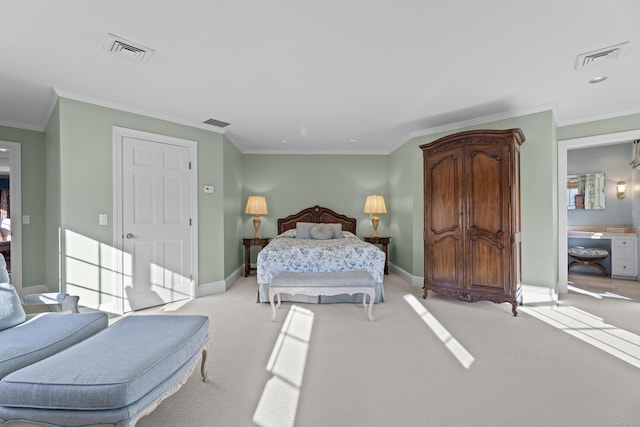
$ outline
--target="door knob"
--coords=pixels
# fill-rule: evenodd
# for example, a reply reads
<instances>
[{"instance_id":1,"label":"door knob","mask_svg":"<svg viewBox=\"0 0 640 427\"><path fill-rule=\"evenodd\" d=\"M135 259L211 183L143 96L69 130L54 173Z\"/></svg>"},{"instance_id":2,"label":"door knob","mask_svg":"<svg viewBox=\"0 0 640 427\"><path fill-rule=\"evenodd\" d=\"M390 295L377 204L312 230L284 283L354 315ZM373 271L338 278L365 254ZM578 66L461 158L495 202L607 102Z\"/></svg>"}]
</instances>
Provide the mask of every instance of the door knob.
<instances>
[{"instance_id":1,"label":"door knob","mask_svg":"<svg viewBox=\"0 0 640 427\"><path fill-rule=\"evenodd\" d=\"M126 238L129 239L131 239L135 236L131 233L127 233L129 234L126 234Z\"/></svg>"}]
</instances>

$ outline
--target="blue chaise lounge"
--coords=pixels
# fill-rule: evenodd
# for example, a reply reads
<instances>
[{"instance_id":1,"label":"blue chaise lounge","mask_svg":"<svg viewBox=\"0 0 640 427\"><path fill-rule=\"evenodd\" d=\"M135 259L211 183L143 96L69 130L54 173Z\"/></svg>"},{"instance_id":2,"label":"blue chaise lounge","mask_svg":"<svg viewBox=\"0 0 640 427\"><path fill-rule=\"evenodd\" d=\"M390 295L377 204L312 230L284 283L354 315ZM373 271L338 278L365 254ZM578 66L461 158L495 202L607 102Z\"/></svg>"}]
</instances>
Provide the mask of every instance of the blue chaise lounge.
<instances>
[{"instance_id":1,"label":"blue chaise lounge","mask_svg":"<svg viewBox=\"0 0 640 427\"><path fill-rule=\"evenodd\" d=\"M62 426L67 427L92 426L134 426L139 419L154 410L161 401L178 390L187 380L197 365L198 360L202 357L201 374L206 379L204 368L208 341L209 321L208 316L164 315L129 315L109 326L106 313L99 312L81 313L44 313L27 316L20 303L20 299L15 290L9 283L0 283L0 425Z\"/></svg>"}]
</instances>

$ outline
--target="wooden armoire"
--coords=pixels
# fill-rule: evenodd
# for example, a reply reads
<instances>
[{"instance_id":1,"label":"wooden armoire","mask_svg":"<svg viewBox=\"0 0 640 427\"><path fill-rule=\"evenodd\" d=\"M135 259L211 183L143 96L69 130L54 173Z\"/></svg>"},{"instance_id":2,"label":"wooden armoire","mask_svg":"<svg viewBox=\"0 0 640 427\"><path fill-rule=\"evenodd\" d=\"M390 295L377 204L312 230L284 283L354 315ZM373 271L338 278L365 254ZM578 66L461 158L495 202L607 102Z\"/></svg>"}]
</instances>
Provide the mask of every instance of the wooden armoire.
<instances>
[{"instance_id":1,"label":"wooden armoire","mask_svg":"<svg viewBox=\"0 0 640 427\"><path fill-rule=\"evenodd\" d=\"M423 293L425 299L429 289L468 302L483 300L511 303L513 315L517 317L517 306L521 299L521 258L520 185L519 172L520 146L525 139L521 129L503 130L475 130L454 134L420 146L423 152L424 162L424 259L425 271Z\"/></svg>"}]
</instances>

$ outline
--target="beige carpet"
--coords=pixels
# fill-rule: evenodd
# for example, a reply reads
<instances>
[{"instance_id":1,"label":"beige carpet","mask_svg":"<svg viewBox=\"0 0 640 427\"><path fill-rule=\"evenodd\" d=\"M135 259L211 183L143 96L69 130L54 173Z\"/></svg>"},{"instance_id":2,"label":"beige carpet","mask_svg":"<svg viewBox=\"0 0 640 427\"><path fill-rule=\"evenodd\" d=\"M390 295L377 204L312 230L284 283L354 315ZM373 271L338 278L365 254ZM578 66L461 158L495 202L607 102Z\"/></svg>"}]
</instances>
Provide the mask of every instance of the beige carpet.
<instances>
[{"instance_id":1,"label":"beige carpet","mask_svg":"<svg viewBox=\"0 0 640 427\"><path fill-rule=\"evenodd\" d=\"M548 316L548 307L524 307L517 318L511 315L511 305L482 302L470 304L431 294L427 300L421 299L421 292L392 274L385 279L386 302L374 306L375 322L369 322L361 306L353 304L331 304L319 305L284 303L275 322L271 322L269 304L256 304L256 276L240 279L226 293L150 310L143 313L205 314L211 318L210 345L207 365L210 381L202 382L197 371L181 389L138 423L138 427L165 426L257 426L270 427L303 426L561 426L640 426L640 368L609 353L605 345L596 346L577 337L582 331L606 334L625 327L631 334L621 334L624 345L618 351L640 360L640 316L640 305L636 302L571 294L561 300L561 308L576 307L604 318L605 326L577 321L541 320L531 314ZM589 319L597 318L571 308L567 309ZM596 343L610 339L595 337Z\"/></svg>"}]
</instances>

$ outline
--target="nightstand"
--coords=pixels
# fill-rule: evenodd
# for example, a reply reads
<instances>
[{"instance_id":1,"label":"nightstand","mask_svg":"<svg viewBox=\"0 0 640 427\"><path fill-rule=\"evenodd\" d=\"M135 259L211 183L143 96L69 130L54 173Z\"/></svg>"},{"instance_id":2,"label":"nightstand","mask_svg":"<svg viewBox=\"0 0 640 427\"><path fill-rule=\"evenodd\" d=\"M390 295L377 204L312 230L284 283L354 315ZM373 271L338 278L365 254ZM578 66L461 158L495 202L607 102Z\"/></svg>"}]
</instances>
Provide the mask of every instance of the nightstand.
<instances>
[{"instance_id":1,"label":"nightstand","mask_svg":"<svg viewBox=\"0 0 640 427\"><path fill-rule=\"evenodd\" d=\"M381 245L383 250L385 254L385 261L384 274L388 276L388 246L392 237L378 236L380 237L364 237L364 241L368 243Z\"/></svg>"},{"instance_id":2,"label":"nightstand","mask_svg":"<svg viewBox=\"0 0 640 427\"><path fill-rule=\"evenodd\" d=\"M242 240L243 242L245 258L244 265L245 263L245 277L249 276L250 272L257 269L250 266L250 252L251 246L261 246L262 249L270 242L270 238L243 238Z\"/></svg>"}]
</instances>

